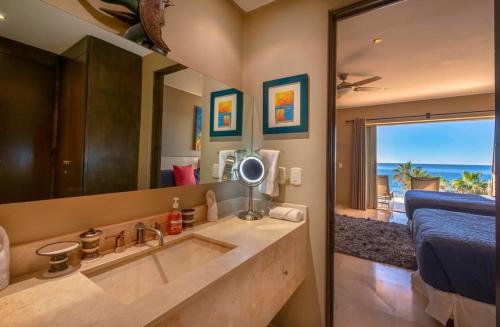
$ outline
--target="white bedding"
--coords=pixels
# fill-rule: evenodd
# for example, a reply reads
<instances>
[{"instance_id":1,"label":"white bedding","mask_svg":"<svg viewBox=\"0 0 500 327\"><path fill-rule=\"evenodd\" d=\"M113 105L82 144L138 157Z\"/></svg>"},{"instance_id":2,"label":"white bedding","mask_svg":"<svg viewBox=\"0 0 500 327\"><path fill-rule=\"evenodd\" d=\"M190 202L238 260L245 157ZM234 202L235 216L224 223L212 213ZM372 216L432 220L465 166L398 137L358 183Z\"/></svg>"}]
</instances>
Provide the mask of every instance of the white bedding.
<instances>
[{"instance_id":1,"label":"white bedding","mask_svg":"<svg viewBox=\"0 0 500 327\"><path fill-rule=\"evenodd\" d=\"M426 297L429 301L425 312L445 326L448 319L454 319L454 327L496 327L496 306L489 304L477 301L452 293L444 292L436 289L425 283L418 272L412 273L412 284L413 288Z\"/></svg>"}]
</instances>

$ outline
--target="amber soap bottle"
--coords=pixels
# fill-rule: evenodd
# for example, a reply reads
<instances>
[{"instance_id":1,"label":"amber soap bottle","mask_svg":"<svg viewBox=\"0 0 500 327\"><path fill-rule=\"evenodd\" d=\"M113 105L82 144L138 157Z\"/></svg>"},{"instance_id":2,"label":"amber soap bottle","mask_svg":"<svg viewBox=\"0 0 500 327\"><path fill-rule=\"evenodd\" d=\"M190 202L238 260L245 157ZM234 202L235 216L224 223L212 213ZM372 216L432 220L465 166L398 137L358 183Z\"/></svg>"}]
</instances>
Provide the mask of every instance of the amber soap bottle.
<instances>
[{"instance_id":1,"label":"amber soap bottle","mask_svg":"<svg viewBox=\"0 0 500 327\"><path fill-rule=\"evenodd\" d=\"M182 215L179 209L179 199L180 198L177 197L173 198L173 208L172 212L168 214L168 234L171 235L176 235L181 233L182 231Z\"/></svg>"}]
</instances>

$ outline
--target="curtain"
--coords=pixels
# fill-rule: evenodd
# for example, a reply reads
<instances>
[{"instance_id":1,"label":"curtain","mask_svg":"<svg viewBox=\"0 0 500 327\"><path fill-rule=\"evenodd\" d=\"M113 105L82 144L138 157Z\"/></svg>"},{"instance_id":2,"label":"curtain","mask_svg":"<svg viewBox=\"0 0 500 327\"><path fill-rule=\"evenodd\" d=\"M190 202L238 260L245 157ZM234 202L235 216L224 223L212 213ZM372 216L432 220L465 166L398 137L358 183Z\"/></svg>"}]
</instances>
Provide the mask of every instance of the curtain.
<instances>
[{"instance_id":1,"label":"curtain","mask_svg":"<svg viewBox=\"0 0 500 327\"><path fill-rule=\"evenodd\" d=\"M352 163L352 175L351 204L351 208L361 210L366 210L367 206L367 197L366 186L367 182L366 165L366 119L355 119L352 124L353 130Z\"/></svg>"},{"instance_id":2,"label":"curtain","mask_svg":"<svg viewBox=\"0 0 500 327\"><path fill-rule=\"evenodd\" d=\"M376 143L377 135L377 126L370 126L366 128L366 141L367 171L367 209L377 209L377 159L376 155L377 151Z\"/></svg>"},{"instance_id":3,"label":"curtain","mask_svg":"<svg viewBox=\"0 0 500 327\"><path fill-rule=\"evenodd\" d=\"M492 174L490 184L490 192L492 196L496 196L496 162L495 153L496 151L495 147L495 143L493 146L492 171Z\"/></svg>"}]
</instances>

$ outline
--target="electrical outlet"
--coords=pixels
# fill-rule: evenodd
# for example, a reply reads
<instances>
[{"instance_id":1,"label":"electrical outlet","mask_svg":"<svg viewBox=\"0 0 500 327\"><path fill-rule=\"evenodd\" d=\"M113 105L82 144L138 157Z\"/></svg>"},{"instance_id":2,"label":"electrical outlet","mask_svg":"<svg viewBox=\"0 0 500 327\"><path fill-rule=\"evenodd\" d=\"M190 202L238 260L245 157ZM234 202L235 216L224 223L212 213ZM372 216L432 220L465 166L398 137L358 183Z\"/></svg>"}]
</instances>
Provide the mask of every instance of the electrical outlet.
<instances>
[{"instance_id":1,"label":"electrical outlet","mask_svg":"<svg viewBox=\"0 0 500 327\"><path fill-rule=\"evenodd\" d=\"M301 168L297 167L293 167L290 171L290 182L292 185L299 186L301 185Z\"/></svg>"},{"instance_id":2,"label":"electrical outlet","mask_svg":"<svg viewBox=\"0 0 500 327\"><path fill-rule=\"evenodd\" d=\"M219 178L219 163L218 165L217 163L212 165L212 177L215 178Z\"/></svg>"}]
</instances>

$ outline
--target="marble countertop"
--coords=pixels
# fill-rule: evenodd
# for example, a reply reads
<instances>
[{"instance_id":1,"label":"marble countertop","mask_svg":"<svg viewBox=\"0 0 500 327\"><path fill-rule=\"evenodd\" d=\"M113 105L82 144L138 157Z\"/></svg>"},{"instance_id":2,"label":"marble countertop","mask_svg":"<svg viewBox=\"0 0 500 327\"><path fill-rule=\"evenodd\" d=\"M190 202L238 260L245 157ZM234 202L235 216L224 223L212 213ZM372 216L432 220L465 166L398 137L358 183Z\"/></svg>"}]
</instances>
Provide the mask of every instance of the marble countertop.
<instances>
[{"instance_id":1,"label":"marble countertop","mask_svg":"<svg viewBox=\"0 0 500 327\"><path fill-rule=\"evenodd\" d=\"M83 262L79 270L69 275L50 280L37 278L40 273L25 277L22 281L13 284L0 292L0 326L109 326L113 325L126 326L143 326L171 310L238 267L299 227L303 226L305 222L297 223L267 218L257 221L247 222L233 216L229 216L212 223L203 224L181 234L165 236L165 246L192 234L235 246L229 251L209 261L166 284L160 285L145 296L127 305L122 304L84 275L85 272L105 267L141 254L158 247L158 241L151 241L144 247L130 247L122 253L111 253L94 262Z\"/></svg>"}]
</instances>

